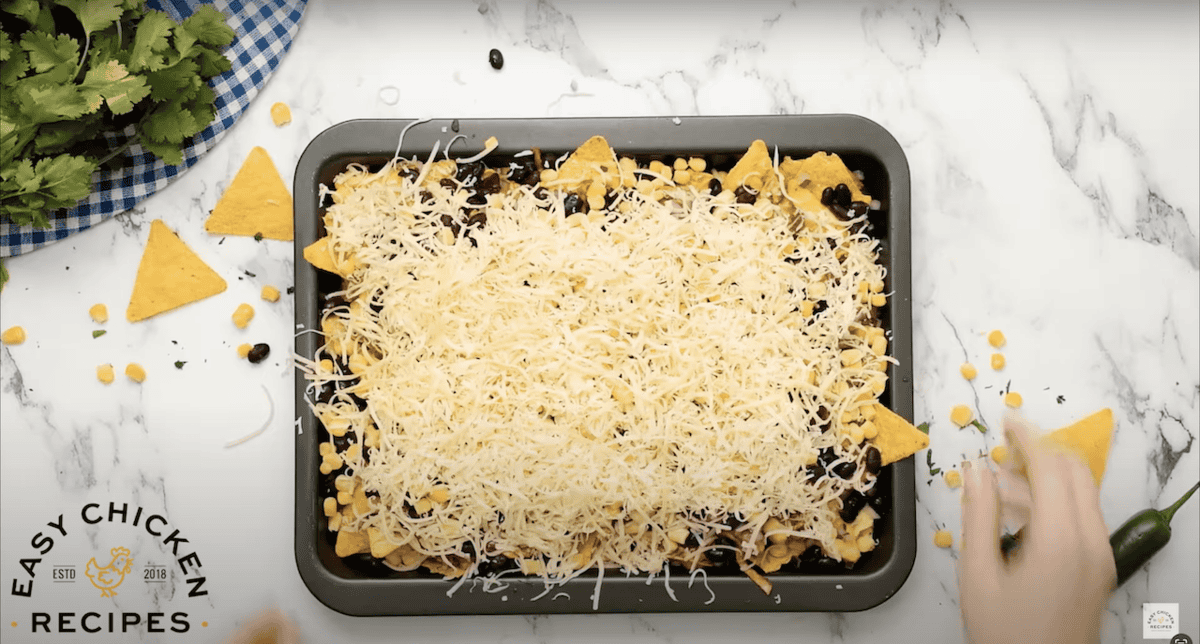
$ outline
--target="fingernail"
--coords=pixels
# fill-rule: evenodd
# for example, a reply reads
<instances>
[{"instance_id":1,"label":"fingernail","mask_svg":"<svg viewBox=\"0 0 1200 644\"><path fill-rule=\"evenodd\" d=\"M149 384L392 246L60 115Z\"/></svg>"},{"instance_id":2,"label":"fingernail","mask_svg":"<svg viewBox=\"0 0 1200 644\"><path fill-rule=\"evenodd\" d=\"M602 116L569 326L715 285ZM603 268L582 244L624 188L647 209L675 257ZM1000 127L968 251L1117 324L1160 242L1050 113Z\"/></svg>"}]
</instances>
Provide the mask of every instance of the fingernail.
<instances>
[{"instance_id":1,"label":"fingernail","mask_svg":"<svg viewBox=\"0 0 1200 644\"><path fill-rule=\"evenodd\" d=\"M960 463L961 469L965 472L971 471L971 465L970 461L965 460Z\"/></svg>"}]
</instances>

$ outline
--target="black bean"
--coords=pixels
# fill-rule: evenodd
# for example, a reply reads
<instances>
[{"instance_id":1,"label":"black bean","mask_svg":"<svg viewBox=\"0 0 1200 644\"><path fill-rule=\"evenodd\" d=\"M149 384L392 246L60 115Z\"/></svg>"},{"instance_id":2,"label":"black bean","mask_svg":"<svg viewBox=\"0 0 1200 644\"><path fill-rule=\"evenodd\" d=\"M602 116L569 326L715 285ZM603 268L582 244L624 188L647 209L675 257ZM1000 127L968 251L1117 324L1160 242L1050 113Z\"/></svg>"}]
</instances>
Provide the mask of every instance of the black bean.
<instances>
[{"instance_id":1,"label":"black bean","mask_svg":"<svg viewBox=\"0 0 1200 644\"><path fill-rule=\"evenodd\" d=\"M475 162L459 164L456 171L456 179L465 187L472 187L480 178L486 169L483 162Z\"/></svg>"},{"instance_id":2,"label":"black bean","mask_svg":"<svg viewBox=\"0 0 1200 644\"><path fill-rule=\"evenodd\" d=\"M509 172L508 179L513 182L524 185L533 185L538 182L540 175L536 162L532 156L526 157L513 168Z\"/></svg>"},{"instance_id":3,"label":"black bean","mask_svg":"<svg viewBox=\"0 0 1200 644\"><path fill-rule=\"evenodd\" d=\"M331 440L337 452L345 452L350 446L356 442L352 433L348 431L341 436L332 436Z\"/></svg>"},{"instance_id":4,"label":"black bean","mask_svg":"<svg viewBox=\"0 0 1200 644\"><path fill-rule=\"evenodd\" d=\"M496 512L497 518L497 523L502 525L504 523L506 518L503 512L498 511Z\"/></svg>"},{"instance_id":5,"label":"black bean","mask_svg":"<svg viewBox=\"0 0 1200 644\"><path fill-rule=\"evenodd\" d=\"M684 547L689 549L694 550L698 548L700 544L699 539L694 532L689 531L686 539L685 540Z\"/></svg>"},{"instance_id":6,"label":"black bean","mask_svg":"<svg viewBox=\"0 0 1200 644\"><path fill-rule=\"evenodd\" d=\"M820 201L821 205L829 206L833 204L835 196L833 188L827 187L823 189L821 194Z\"/></svg>"},{"instance_id":7,"label":"black bean","mask_svg":"<svg viewBox=\"0 0 1200 644\"><path fill-rule=\"evenodd\" d=\"M487 203L487 195L478 192L474 192L467 197L466 203L472 206L485 206Z\"/></svg>"},{"instance_id":8,"label":"black bean","mask_svg":"<svg viewBox=\"0 0 1200 644\"><path fill-rule=\"evenodd\" d=\"M261 362L267 358L270 352L270 348L268 344L264 343L259 343L254 345L247 355L247 359L252 363L257 364Z\"/></svg>"},{"instance_id":9,"label":"black bean","mask_svg":"<svg viewBox=\"0 0 1200 644\"><path fill-rule=\"evenodd\" d=\"M851 479L857 470L857 465L853 462L841 462L833 468L835 474L843 479Z\"/></svg>"},{"instance_id":10,"label":"black bean","mask_svg":"<svg viewBox=\"0 0 1200 644\"><path fill-rule=\"evenodd\" d=\"M497 49L494 48L490 50L488 58L489 63L494 69L498 70L502 68L504 63L504 59L502 53Z\"/></svg>"},{"instance_id":11,"label":"black bean","mask_svg":"<svg viewBox=\"0 0 1200 644\"><path fill-rule=\"evenodd\" d=\"M730 530L734 530L744 525L746 522L744 518L738 514L734 513L726 516L724 523Z\"/></svg>"},{"instance_id":12,"label":"black bean","mask_svg":"<svg viewBox=\"0 0 1200 644\"><path fill-rule=\"evenodd\" d=\"M867 203L860 201L852 201L847 212L851 218L858 218L866 215L869 211L869 206Z\"/></svg>"},{"instance_id":13,"label":"black bean","mask_svg":"<svg viewBox=\"0 0 1200 644\"><path fill-rule=\"evenodd\" d=\"M807 480L810 482L814 482L827 475L827 473L823 464L819 462L804 468L808 471Z\"/></svg>"},{"instance_id":14,"label":"black bean","mask_svg":"<svg viewBox=\"0 0 1200 644\"><path fill-rule=\"evenodd\" d=\"M501 187L500 174L493 172L482 177L476 187L477 192L485 194L494 194L499 192Z\"/></svg>"},{"instance_id":15,"label":"black bean","mask_svg":"<svg viewBox=\"0 0 1200 644\"><path fill-rule=\"evenodd\" d=\"M719 195L723 189L722 184L720 180L714 177L709 181L708 185L708 189L711 195L715 197Z\"/></svg>"},{"instance_id":16,"label":"black bean","mask_svg":"<svg viewBox=\"0 0 1200 644\"><path fill-rule=\"evenodd\" d=\"M722 567L732 566L736 563L734 551L727 547L722 547L718 548L710 548L705 551L705 558L715 566Z\"/></svg>"},{"instance_id":17,"label":"black bean","mask_svg":"<svg viewBox=\"0 0 1200 644\"><path fill-rule=\"evenodd\" d=\"M486 577L517 568L516 562L503 555L497 555L486 559L479 563L477 572L479 576Z\"/></svg>"},{"instance_id":18,"label":"black bean","mask_svg":"<svg viewBox=\"0 0 1200 644\"><path fill-rule=\"evenodd\" d=\"M828 466L835 461L839 457L833 447L826 447L819 450L818 461L824 466Z\"/></svg>"},{"instance_id":19,"label":"black bean","mask_svg":"<svg viewBox=\"0 0 1200 644\"><path fill-rule=\"evenodd\" d=\"M440 180L439 183L441 186L451 190L456 190L459 186L457 182L453 179L448 177Z\"/></svg>"},{"instance_id":20,"label":"black bean","mask_svg":"<svg viewBox=\"0 0 1200 644\"><path fill-rule=\"evenodd\" d=\"M336 498L338 491L335 485L335 481L338 475L335 473L321 475L320 492L322 497L334 497Z\"/></svg>"},{"instance_id":21,"label":"black bean","mask_svg":"<svg viewBox=\"0 0 1200 644\"><path fill-rule=\"evenodd\" d=\"M740 204L753 204L757 199L757 193L748 189L744 186L739 186L734 192L736 202Z\"/></svg>"},{"instance_id":22,"label":"black bean","mask_svg":"<svg viewBox=\"0 0 1200 644\"><path fill-rule=\"evenodd\" d=\"M866 451L864 458L864 465L866 472L872 475L877 475L882 466L881 459L881 452L874 446L870 446Z\"/></svg>"},{"instance_id":23,"label":"black bean","mask_svg":"<svg viewBox=\"0 0 1200 644\"><path fill-rule=\"evenodd\" d=\"M868 503L878 514L883 515L888 506L888 499L886 495L878 492L876 496L868 497Z\"/></svg>"},{"instance_id":24,"label":"black bean","mask_svg":"<svg viewBox=\"0 0 1200 644\"><path fill-rule=\"evenodd\" d=\"M817 300L814 304L813 313L814 316L819 315L828 309L828 305L826 300Z\"/></svg>"},{"instance_id":25,"label":"black bean","mask_svg":"<svg viewBox=\"0 0 1200 644\"><path fill-rule=\"evenodd\" d=\"M450 214L442 214L439 220L442 226L450 229L451 233L456 237L459 235L462 226Z\"/></svg>"},{"instance_id":26,"label":"black bean","mask_svg":"<svg viewBox=\"0 0 1200 644\"><path fill-rule=\"evenodd\" d=\"M328 403L336 392L336 388L333 382L326 382L319 389L316 396L316 401L319 403Z\"/></svg>"},{"instance_id":27,"label":"black bean","mask_svg":"<svg viewBox=\"0 0 1200 644\"><path fill-rule=\"evenodd\" d=\"M344 293L325 295L325 308L328 309L346 305L348 304L348 300L346 298Z\"/></svg>"},{"instance_id":28,"label":"black bean","mask_svg":"<svg viewBox=\"0 0 1200 644\"><path fill-rule=\"evenodd\" d=\"M555 168L556 164L557 158L556 156L552 154L542 153L542 169L550 169Z\"/></svg>"},{"instance_id":29,"label":"black bean","mask_svg":"<svg viewBox=\"0 0 1200 644\"><path fill-rule=\"evenodd\" d=\"M810 563L815 562L825 555L820 546L812 545L802 552L799 558L801 562Z\"/></svg>"},{"instance_id":30,"label":"black bean","mask_svg":"<svg viewBox=\"0 0 1200 644\"><path fill-rule=\"evenodd\" d=\"M569 194L564 200L564 213L566 217L576 213L585 212L586 204L577 194Z\"/></svg>"},{"instance_id":31,"label":"black bean","mask_svg":"<svg viewBox=\"0 0 1200 644\"><path fill-rule=\"evenodd\" d=\"M850 219L849 214L847 209L839 204L836 203L828 207L839 220L845 221Z\"/></svg>"},{"instance_id":32,"label":"black bean","mask_svg":"<svg viewBox=\"0 0 1200 644\"><path fill-rule=\"evenodd\" d=\"M844 492L841 496L842 508L840 512L840 516L845 523L852 523L866 503L866 498L856 490L850 489Z\"/></svg>"},{"instance_id":33,"label":"black bean","mask_svg":"<svg viewBox=\"0 0 1200 644\"><path fill-rule=\"evenodd\" d=\"M460 130L460 124L458 119L453 119L450 127L453 132L458 133Z\"/></svg>"},{"instance_id":34,"label":"black bean","mask_svg":"<svg viewBox=\"0 0 1200 644\"><path fill-rule=\"evenodd\" d=\"M421 190L419 194L419 202L423 204L432 201L433 197L431 193L426 190Z\"/></svg>"},{"instance_id":35,"label":"black bean","mask_svg":"<svg viewBox=\"0 0 1200 644\"><path fill-rule=\"evenodd\" d=\"M851 191L846 184L842 183L834 187L834 200L837 205L847 208L851 205L852 197Z\"/></svg>"},{"instance_id":36,"label":"black bean","mask_svg":"<svg viewBox=\"0 0 1200 644\"><path fill-rule=\"evenodd\" d=\"M483 228L487 222L487 215L485 211L481 210L477 210L471 212L466 222L467 227Z\"/></svg>"},{"instance_id":37,"label":"black bean","mask_svg":"<svg viewBox=\"0 0 1200 644\"><path fill-rule=\"evenodd\" d=\"M415 179L419 174L419 169L415 167L402 167L397 171L399 176L405 178L410 179Z\"/></svg>"}]
</instances>

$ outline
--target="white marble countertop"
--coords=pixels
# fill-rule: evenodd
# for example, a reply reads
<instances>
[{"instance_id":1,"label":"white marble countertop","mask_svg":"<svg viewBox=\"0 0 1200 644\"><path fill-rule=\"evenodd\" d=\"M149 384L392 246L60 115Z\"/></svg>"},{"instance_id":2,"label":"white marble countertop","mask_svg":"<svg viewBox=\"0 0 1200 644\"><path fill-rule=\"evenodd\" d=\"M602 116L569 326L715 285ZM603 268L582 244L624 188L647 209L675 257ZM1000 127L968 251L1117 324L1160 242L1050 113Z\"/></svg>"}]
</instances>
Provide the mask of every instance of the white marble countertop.
<instances>
[{"instance_id":1,"label":"white marble countertop","mask_svg":"<svg viewBox=\"0 0 1200 644\"><path fill-rule=\"evenodd\" d=\"M1060 426L1107 405L1118 423L1101 497L1110 529L1141 508L1169 503L1200 477L1196 439L1200 422L1200 125L1197 7L1194 3L1072 5L834 3L819 7L782 3L480 2L412 3L312 0L291 53L229 136L180 179L119 219L6 263L13 277L0 299L0 328L24 325L29 341L0 349L0 474L2 482L0 637L6 642L219 641L252 613L278 604L300 624L309 642L700 642L962 641L954 551L932 547L934 529L959 526L958 492L930 478L923 456L918 466L918 556L912 574L897 595L874 610L850 614L591 615L552 617L350 618L325 609L302 584L292 555L293 409L287 354L294 322L290 296L273 305L258 299L262 284L292 284L292 244L230 237L221 244L203 231L203 221L253 145L266 147L288 182L306 143L331 124L355 118L856 113L874 120L892 132L907 153L912 179L916 418L931 420L934 461L948 466L995 444L999 437L954 428L947 415L955 403L975 405L986 422L998 423L1003 406L997 393L1008 385L1025 395L1024 412L1046 426ZM1179 603L1183 632L1200 636L1198 504L1194 500L1176 516L1174 540L1110 599L1103 642L1140 641L1143 602ZM230 282L227 292L142 324L123 319L150 220L162 219ZM141 578L102 602L87 580L54 585L50 567L73 563L81 577L86 560L122 543L174 566L169 549L131 525L138 506L162 516L184 539L174 559L196 552L207 595L188 598L188 583L148 584ZM32 613L88 612L116 613L116 635L30 635ZM188 634L120 633L121 612L187 614ZM95 364L145 364L149 375L140 387L122 377L106 388L93 377ZM985 367L990 350L981 334L996 327L1006 332L1008 367L1000 374ZM237 359L233 347L247 340L272 344L271 358L257 368ZM259 313L248 331L237 331L227 318L239 302L253 302ZM101 301L111 310L105 336L92 340L88 308ZM290 104L295 121L276 129L267 112L276 100ZM234 449L223 444L260 426L272 410L266 433ZM982 368L973 385L957 374L965 355ZM104 521L86 527L79 511L98 502ZM497 73L486 64L489 48L501 48L507 64ZM110 502L130 504L126 522L104 516ZM28 580L33 565L37 585L30 599L15 594ZM38 535L59 538L44 557ZM47 526L62 513L67 537Z\"/></svg>"}]
</instances>

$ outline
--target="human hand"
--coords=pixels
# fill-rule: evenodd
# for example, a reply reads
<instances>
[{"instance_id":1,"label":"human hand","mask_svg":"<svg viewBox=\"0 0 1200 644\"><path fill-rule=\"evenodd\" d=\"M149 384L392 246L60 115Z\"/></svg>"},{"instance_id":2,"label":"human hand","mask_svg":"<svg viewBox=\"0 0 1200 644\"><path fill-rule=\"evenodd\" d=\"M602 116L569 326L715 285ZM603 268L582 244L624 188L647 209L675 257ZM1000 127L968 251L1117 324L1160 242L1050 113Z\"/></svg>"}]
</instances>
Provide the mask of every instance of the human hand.
<instances>
[{"instance_id":1,"label":"human hand","mask_svg":"<svg viewBox=\"0 0 1200 644\"><path fill-rule=\"evenodd\" d=\"M226 644L300 644L298 631L294 625L283 613L276 609L264 613L256 617L233 634L226 640Z\"/></svg>"},{"instance_id":2,"label":"human hand","mask_svg":"<svg viewBox=\"0 0 1200 644\"><path fill-rule=\"evenodd\" d=\"M959 579L961 608L968 639L973 644L1030 644L1043 643L1092 644L1098 640L1102 615L1116 580L1115 564L1098 500L1098 489L1087 466L1073 456L1044 450L1031 435L1030 427L1018 417L1008 416L1004 423L1011 451L1025 463L1031 496L1030 519L1024 530L1021 548L1006 562L999 553L1000 505L996 476L986 465L974 468L965 462L962 520L963 528Z\"/></svg>"}]
</instances>

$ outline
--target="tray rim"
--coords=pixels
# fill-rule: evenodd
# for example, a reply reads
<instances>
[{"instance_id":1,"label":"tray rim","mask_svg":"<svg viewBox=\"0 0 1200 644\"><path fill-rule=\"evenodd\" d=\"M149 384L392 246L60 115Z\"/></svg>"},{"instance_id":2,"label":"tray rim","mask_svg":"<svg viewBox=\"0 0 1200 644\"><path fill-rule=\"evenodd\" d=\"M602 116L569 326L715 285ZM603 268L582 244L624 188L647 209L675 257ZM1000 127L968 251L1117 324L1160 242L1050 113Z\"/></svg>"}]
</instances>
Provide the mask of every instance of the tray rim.
<instances>
[{"instance_id":1,"label":"tray rim","mask_svg":"<svg viewBox=\"0 0 1200 644\"><path fill-rule=\"evenodd\" d=\"M545 588L538 579L511 579L506 602L477 591L469 581L447 602L446 592L453 582L433 579L346 579L327 570L317 557L319 518L309 464L315 462L317 432L304 395L305 380L298 369L294 376L298 422L294 496L294 556L302 581L319 601L335 611L354 616L458 614L463 615L505 614L761 611L860 611L875 607L893 596L908 578L916 558L915 511L915 468L913 456L892 465L894 541L892 553L879 570L863 575L772 575L773 595L768 598L746 578L705 578L716 597L712 603L675 601L643 575L628 578L611 570L603 582L600 609L593 611L589 595L595 585L595 572L555 589L570 595L565 602L548 598L527 602ZM404 137L403 155L425 158L435 141L461 137L467 142L454 153L462 157L482 149L484 138L495 135L501 140L496 155L514 154L532 140L546 149L572 149L594 134L603 134L618 152L695 152L710 148L744 148L757 138L782 148L871 155L888 171L888 279L891 292L888 320L892 338L888 352L901 363L890 367L888 385L894 411L912 421L911 182L906 155L896 139L882 126L862 116L847 114L794 115L689 117L630 117L434 119L412 126ZM311 328L319 314L314 296L318 271L303 259L303 249L316 239L318 211L316 180L332 159L363 156L393 155L400 130L414 121L406 119L354 119L330 126L311 140L297 163L293 187L294 219L295 320L298 328ZM316 346L312 334L300 333L294 342L297 355L310 355ZM700 587L684 591L682 580L675 587L675 595L707 601L708 592ZM647 140L668 139L671 147L649 146ZM560 146L548 144L567 135L574 143Z\"/></svg>"}]
</instances>

